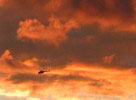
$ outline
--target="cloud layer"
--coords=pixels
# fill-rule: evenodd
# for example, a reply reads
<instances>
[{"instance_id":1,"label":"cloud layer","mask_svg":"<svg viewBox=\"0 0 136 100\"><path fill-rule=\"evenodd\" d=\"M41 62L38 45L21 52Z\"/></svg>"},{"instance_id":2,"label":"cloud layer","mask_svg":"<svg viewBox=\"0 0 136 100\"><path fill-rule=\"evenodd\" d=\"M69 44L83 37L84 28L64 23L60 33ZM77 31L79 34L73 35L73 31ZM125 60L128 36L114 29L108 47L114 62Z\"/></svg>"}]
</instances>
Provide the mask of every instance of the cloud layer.
<instances>
[{"instance_id":1,"label":"cloud layer","mask_svg":"<svg viewBox=\"0 0 136 100\"><path fill-rule=\"evenodd\" d=\"M136 44L136 0L0 0L0 83L0 99L17 100L66 100L91 100L89 99L97 100L101 98L103 100L111 100L115 99L120 100L135 100L136 86L135 87L136 50L135 46ZM50 68L51 72L41 75L36 74L40 70L45 70Z\"/></svg>"}]
</instances>

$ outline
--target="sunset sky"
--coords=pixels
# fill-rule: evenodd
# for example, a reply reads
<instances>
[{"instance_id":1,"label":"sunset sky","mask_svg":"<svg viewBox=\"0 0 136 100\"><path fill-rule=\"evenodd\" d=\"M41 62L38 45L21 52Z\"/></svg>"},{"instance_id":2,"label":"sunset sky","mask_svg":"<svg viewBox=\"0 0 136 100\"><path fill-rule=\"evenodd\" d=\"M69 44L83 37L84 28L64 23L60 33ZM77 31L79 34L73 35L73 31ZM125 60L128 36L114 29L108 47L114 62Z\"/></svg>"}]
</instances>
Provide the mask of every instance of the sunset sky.
<instances>
[{"instance_id":1,"label":"sunset sky","mask_svg":"<svg viewBox=\"0 0 136 100\"><path fill-rule=\"evenodd\" d=\"M0 100L136 100L136 0L0 0ZM38 70L49 70L51 71L44 74L38 74Z\"/></svg>"}]
</instances>

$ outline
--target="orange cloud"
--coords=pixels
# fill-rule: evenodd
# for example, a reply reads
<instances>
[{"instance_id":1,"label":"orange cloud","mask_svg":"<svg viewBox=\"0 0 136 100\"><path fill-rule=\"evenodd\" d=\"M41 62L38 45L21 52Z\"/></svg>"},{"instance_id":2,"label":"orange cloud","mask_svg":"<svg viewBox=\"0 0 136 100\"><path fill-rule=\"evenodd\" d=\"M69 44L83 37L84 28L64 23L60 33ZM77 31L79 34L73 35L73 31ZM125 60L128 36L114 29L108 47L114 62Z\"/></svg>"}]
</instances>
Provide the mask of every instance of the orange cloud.
<instances>
[{"instance_id":1,"label":"orange cloud","mask_svg":"<svg viewBox=\"0 0 136 100\"><path fill-rule=\"evenodd\" d=\"M35 58L22 61L18 61L11 55L9 50L6 50L2 55L0 58L1 64L0 63L1 68L6 65L5 69L0 70L2 71L6 69L6 72L9 74L9 70L8 73L6 68L11 67L11 64L6 61L9 60L13 63L12 66L12 69L9 76L3 74L3 77L0 77L1 83L0 87L2 87L0 90L0 94L11 97L13 96L30 98L31 99L37 99L42 100L42 98L53 98L57 100L72 99L82 100L86 99L86 100L102 98L129 98L127 97L135 92L135 78L134 71L130 69L130 70L107 69L102 66L97 66L91 65L93 66L87 66L78 64L68 65L65 68L61 69L52 69L51 72L44 75L40 75L40 76L33 72L33 70L37 71L37 68L32 66L37 66L39 67L36 62L40 59ZM22 70L19 70L13 71L13 66L17 64L19 65L17 66L23 66L18 68ZM107 62L107 60L111 62L111 58L114 56L112 55L106 59ZM7 91L7 85L9 85L10 83L10 88L13 90ZM26 70L23 70L23 67L25 67ZM63 84L63 91L61 88ZM22 63L15 63L17 62L21 62ZM27 68L29 67L30 69ZM74 92L75 94L72 93Z\"/></svg>"},{"instance_id":2,"label":"orange cloud","mask_svg":"<svg viewBox=\"0 0 136 100\"><path fill-rule=\"evenodd\" d=\"M101 31L105 31L110 29L114 32L136 32L136 20L135 18L131 18L134 20L130 21L127 21L127 18L125 22L121 21L121 19L119 18L114 17L114 15L108 18L106 18L99 16L90 16L84 12L79 11L75 16L75 20L82 24L86 25L97 24L98 24Z\"/></svg>"},{"instance_id":3,"label":"orange cloud","mask_svg":"<svg viewBox=\"0 0 136 100\"><path fill-rule=\"evenodd\" d=\"M52 16L52 15L59 19L68 20L72 18L76 21L81 24L96 24L96 23L100 25L100 29L102 30L111 29L116 32L121 31L136 32L136 5L135 0L124 0L126 1L118 0L76 0L43 0L45 1L30 0L23 3L21 1L15 0L11 0L13 1L8 0L8 3L12 4L9 6L15 6L15 8L23 11L27 11L29 9L33 9L29 11L31 13L33 12L36 17L41 18L38 16L43 15L42 17L45 17L45 19L48 17ZM1 0L1 5L2 5L4 0Z\"/></svg>"},{"instance_id":4,"label":"orange cloud","mask_svg":"<svg viewBox=\"0 0 136 100\"><path fill-rule=\"evenodd\" d=\"M45 75L41 75L25 73L15 73L10 75L10 77L6 78L4 86L3 82L4 83L3 81L0 86L4 87L0 89L0 93L7 96L16 96L21 97L23 96L27 98L39 99L40 100L44 99L48 100L50 98L57 100L65 100L63 99L69 100L73 99L78 100L92 100L90 99L96 100L100 98L104 100L112 99L114 98L122 100L127 100L131 95L131 98L134 98L135 88L136 87L135 82L135 76L132 70L124 70L108 69L101 67L91 65L94 67L76 64L74 65L69 65L65 68L60 70L53 70L49 73ZM8 91L7 92L6 87L9 83L12 90ZM18 83L13 83L16 81ZM57 77L55 76L53 75L57 75ZM62 86L63 84L63 88L62 90Z\"/></svg>"},{"instance_id":5,"label":"orange cloud","mask_svg":"<svg viewBox=\"0 0 136 100\"><path fill-rule=\"evenodd\" d=\"M13 58L9 50L7 50L1 55L0 60L1 61L5 61L6 59L13 60Z\"/></svg>"},{"instance_id":6,"label":"orange cloud","mask_svg":"<svg viewBox=\"0 0 136 100\"><path fill-rule=\"evenodd\" d=\"M33 19L26 20L25 22L20 22L19 26L21 27L17 30L17 38L20 39L28 39L34 41L38 40L41 41L47 41L47 42L56 46L57 46L65 40L67 39L67 31L68 33L71 29L76 28L78 28L78 24L74 21L73 20L69 20L69 21L63 24L57 19L56 18L53 18L49 19L49 25L47 26L44 25L37 20L35 19L31 20Z\"/></svg>"},{"instance_id":7,"label":"orange cloud","mask_svg":"<svg viewBox=\"0 0 136 100\"><path fill-rule=\"evenodd\" d=\"M124 31L135 32L136 30L136 14L135 5L133 5L133 1L131 0L127 0L123 3L122 4L122 0L102 0L100 1L90 0L90 3L89 0L85 0L87 1L82 1L82 3L81 5L83 10L79 9L76 16L81 23L90 24L96 23L100 24L100 28L103 30L104 30L109 27L113 28L113 31ZM88 3L93 4L89 7ZM88 6L89 8L85 7Z\"/></svg>"},{"instance_id":8,"label":"orange cloud","mask_svg":"<svg viewBox=\"0 0 136 100\"><path fill-rule=\"evenodd\" d=\"M6 23L7 25L2 24L2 31L0 33L2 36L1 40L2 48L0 51L6 48L10 48L12 44L13 46L12 50L15 56L13 56L10 50L6 50L0 57L0 96L25 98L22 100L92 100L96 100L100 99L105 100L111 100L115 99L120 100L131 100L136 99L136 94L135 59L135 41L136 39L135 34L130 34L136 32L136 0L8 0L10 4L10 8L2 9L2 23ZM38 41L46 43L46 42L57 47L65 41L66 43L62 45L58 48L54 47L37 45L36 43L33 45L29 44L29 42L25 43L20 42L14 39L15 35L11 28L15 31L17 26L16 25L20 18L23 19L27 19L24 21L20 21L19 25L19 29L17 31L17 40L23 40ZM39 70L49 68L50 66L51 72L39 75L37 73ZM10 15L11 14L9 12L14 12L12 17L15 17L10 19L4 16ZM6 3L0 0L0 7L4 7ZM124 35L112 34L110 33L129 33ZM7 36L10 32L13 33L8 39ZM113 53L115 54L104 56L108 53ZM23 59L20 55L25 54ZM11 43L7 42L10 40L14 41ZM36 19L31 19L33 15ZM101 30L97 29L97 24L100 29ZM73 31L72 29L78 29ZM100 64L98 65L92 65L94 64ZM67 33L72 32L69 34Z\"/></svg>"},{"instance_id":9,"label":"orange cloud","mask_svg":"<svg viewBox=\"0 0 136 100\"><path fill-rule=\"evenodd\" d=\"M12 53L8 50L6 50L0 57L0 63L1 71L0 72L4 73L8 73L9 75L9 73L22 72L28 72L37 73L36 69L37 70L41 69L40 68L38 64L39 59L38 61L36 58L28 59L24 61L15 59L11 54Z\"/></svg>"},{"instance_id":10,"label":"orange cloud","mask_svg":"<svg viewBox=\"0 0 136 100\"><path fill-rule=\"evenodd\" d=\"M46 11L48 11L49 9L50 13L61 19L67 19L72 18L81 24L89 25L90 24L99 24L101 30L104 31L110 29L115 32L127 31L128 32L136 32L136 12L135 8L136 8L135 0L125 0L122 4L122 0L79 0L81 1L75 0L59 0L59 1L56 5L56 2L49 3L49 6L53 9L52 11L50 10L51 8L46 8ZM56 9L54 9L52 8L54 7L56 7ZM51 5L53 6L50 6ZM55 10L55 13L54 11Z\"/></svg>"},{"instance_id":11,"label":"orange cloud","mask_svg":"<svg viewBox=\"0 0 136 100\"><path fill-rule=\"evenodd\" d=\"M106 56L103 58L104 63L110 64L110 62L111 64L115 56L114 54L113 54L114 55Z\"/></svg>"}]
</instances>

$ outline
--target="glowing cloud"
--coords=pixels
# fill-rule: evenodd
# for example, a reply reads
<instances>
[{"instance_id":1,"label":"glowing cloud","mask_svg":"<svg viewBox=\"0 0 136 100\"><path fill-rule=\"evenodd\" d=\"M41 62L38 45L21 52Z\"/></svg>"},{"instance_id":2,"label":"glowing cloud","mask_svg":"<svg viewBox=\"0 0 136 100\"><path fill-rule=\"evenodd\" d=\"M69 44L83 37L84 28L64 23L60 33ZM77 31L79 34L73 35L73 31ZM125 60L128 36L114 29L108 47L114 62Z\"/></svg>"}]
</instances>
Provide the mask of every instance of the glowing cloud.
<instances>
[{"instance_id":1,"label":"glowing cloud","mask_svg":"<svg viewBox=\"0 0 136 100\"><path fill-rule=\"evenodd\" d=\"M0 0L0 100L6 99L10 100L99 100L97 99L106 100L136 100L136 47L136 0ZM37 71L50 69L50 72L39 75Z\"/></svg>"},{"instance_id":2,"label":"glowing cloud","mask_svg":"<svg viewBox=\"0 0 136 100\"><path fill-rule=\"evenodd\" d=\"M47 27L42 24L37 20L35 19L31 19L27 20L24 22L20 22L19 27L20 25L20 27L17 32L18 33L17 36L18 39L29 39L33 41L39 40L40 41L47 41L47 42L56 46L57 46L65 40L67 39L67 31L68 33L71 29L76 28L78 28L78 24L74 21L73 20L69 20L69 21L63 24L57 19L56 18L52 18L50 19L49 20L49 25Z\"/></svg>"}]
</instances>

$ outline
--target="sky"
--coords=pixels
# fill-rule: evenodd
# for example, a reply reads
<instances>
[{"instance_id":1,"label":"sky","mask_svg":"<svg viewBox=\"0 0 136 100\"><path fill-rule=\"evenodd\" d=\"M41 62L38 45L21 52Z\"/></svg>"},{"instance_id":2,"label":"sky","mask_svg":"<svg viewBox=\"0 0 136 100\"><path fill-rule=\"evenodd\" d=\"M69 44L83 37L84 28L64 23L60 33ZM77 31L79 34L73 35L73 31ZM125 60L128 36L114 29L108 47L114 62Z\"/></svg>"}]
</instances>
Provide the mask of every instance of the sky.
<instances>
[{"instance_id":1,"label":"sky","mask_svg":"<svg viewBox=\"0 0 136 100\"><path fill-rule=\"evenodd\" d=\"M0 100L136 100L136 29L136 0L0 0ZM50 70L50 72L38 75L38 70Z\"/></svg>"}]
</instances>

